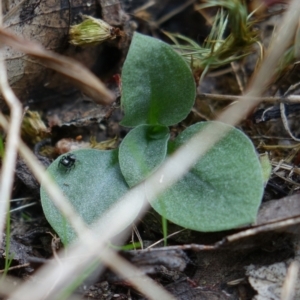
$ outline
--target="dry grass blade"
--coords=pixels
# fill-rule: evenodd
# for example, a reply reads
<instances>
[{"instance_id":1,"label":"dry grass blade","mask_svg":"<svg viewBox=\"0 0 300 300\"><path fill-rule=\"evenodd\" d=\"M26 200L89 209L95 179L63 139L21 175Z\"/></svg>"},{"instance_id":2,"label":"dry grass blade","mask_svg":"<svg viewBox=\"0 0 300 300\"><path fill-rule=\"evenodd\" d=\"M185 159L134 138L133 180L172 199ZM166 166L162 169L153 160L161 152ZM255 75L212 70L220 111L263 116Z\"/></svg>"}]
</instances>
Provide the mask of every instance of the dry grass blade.
<instances>
[{"instance_id":1,"label":"dry grass blade","mask_svg":"<svg viewBox=\"0 0 300 300\"><path fill-rule=\"evenodd\" d=\"M5 151L5 157L3 161L3 165L1 170L0 181L0 243L2 243L2 236L5 222L6 212L9 207L9 202L11 194L13 184L14 174L15 165L17 156L17 148L19 143L20 137L20 129L22 117L22 110L21 105L9 86L7 82L7 77L5 65L4 61L0 57L0 88L3 95L11 111L10 120L10 125L7 134L6 144Z\"/></svg>"},{"instance_id":2,"label":"dry grass blade","mask_svg":"<svg viewBox=\"0 0 300 300\"><path fill-rule=\"evenodd\" d=\"M93 98L96 103L100 104L107 105L113 102L115 97L104 85L101 81L86 68L83 65L72 59L47 50L40 45L32 41L25 40L15 35L4 29L0 29L0 42L19 50L20 51L39 59L44 65L66 76L84 92L88 95Z\"/></svg>"},{"instance_id":3,"label":"dry grass blade","mask_svg":"<svg viewBox=\"0 0 300 300\"><path fill-rule=\"evenodd\" d=\"M5 99L7 104L10 109L11 113L10 118L10 125L8 129L8 136L6 142L6 153L1 172L0 179L0 244L2 243L2 239L6 215L6 211L8 210L9 206L9 202L11 194L13 183L14 175L14 171L17 155L17 149L20 138L20 129L22 117L22 109L21 105L8 84L6 68L5 64L4 59L1 52L0 53L0 89L2 94ZM2 25L2 7L0 3L0 25ZM0 43L0 51L3 46Z\"/></svg>"},{"instance_id":4,"label":"dry grass blade","mask_svg":"<svg viewBox=\"0 0 300 300\"><path fill-rule=\"evenodd\" d=\"M4 297L9 297L9 295L13 293L22 283L22 281L16 277L12 277L8 276L4 278L1 278L0 285L0 295ZM68 300L82 300L82 297L76 296L71 296L73 297L69 297ZM38 284L37 282L34 284ZM25 299L25 297L22 298Z\"/></svg>"},{"instance_id":5,"label":"dry grass blade","mask_svg":"<svg viewBox=\"0 0 300 300\"><path fill-rule=\"evenodd\" d=\"M14 278L7 276L6 278L2 278L0 282L0 292L1 296L8 296L15 291L16 287L22 283L20 279L16 278Z\"/></svg>"},{"instance_id":6,"label":"dry grass blade","mask_svg":"<svg viewBox=\"0 0 300 300\"><path fill-rule=\"evenodd\" d=\"M290 300L294 299L295 295L296 286L298 281L299 266L299 262L295 260L295 261L292 262L289 267L287 273L282 289L281 299L284 300Z\"/></svg>"}]
</instances>

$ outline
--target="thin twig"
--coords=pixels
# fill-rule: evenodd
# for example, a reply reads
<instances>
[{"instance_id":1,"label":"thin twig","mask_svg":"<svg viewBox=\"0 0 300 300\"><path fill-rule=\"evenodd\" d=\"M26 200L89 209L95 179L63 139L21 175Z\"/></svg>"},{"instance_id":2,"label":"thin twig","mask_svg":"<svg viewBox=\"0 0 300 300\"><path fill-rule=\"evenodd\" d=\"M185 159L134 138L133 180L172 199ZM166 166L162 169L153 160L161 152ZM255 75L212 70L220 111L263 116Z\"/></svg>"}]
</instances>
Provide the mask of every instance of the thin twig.
<instances>
[{"instance_id":1,"label":"thin twig","mask_svg":"<svg viewBox=\"0 0 300 300\"><path fill-rule=\"evenodd\" d=\"M300 103L300 95L291 95L285 98L283 97L252 97L253 100L258 101L262 103L270 103L274 104L279 103ZM237 101L241 101L245 99L245 96L227 95L211 94L203 93L199 93L198 96L200 100L224 101L233 101L231 102Z\"/></svg>"},{"instance_id":2,"label":"thin twig","mask_svg":"<svg viewBox=\"0 0 300 300\"><path fill-rule=\"evenodd\" d=\"M297 174L300 175L300 168L298 168L283 162L283 161L281 162L271 161L271 165L275 167L274 172L275 172L280 169L292 172Z\"/></svg>"},{"instance_id":3,"label":"thin twig","mask_svg":"<svg viewBox=\"0 0 300 300\"><path fill-rule=\"evenodd\" d=\"M245 89L245 82L244 77L245 77L242 71L242 67L241 66L238 62L234 61L235 62L231 62L231 67L236 79L238 85L241 93L243 94Z\"/></svg>"},{"instance_id":4,"label":"thin twig","mask_svg":"<svg viewBox=\"0 0 300 300\"><path fill-rule=\"evenodd\" d=\"M35 199L32 197L24 197L22 198L16 198L11 200L10 202L25 201Z\"/></svg>"},{"instance_id":5,"label":"thin twig","mask_svg":"<svg viewBox=\"0 0 300 300\"><path fill-rule=\"evenodd\" d=\"M143 241L141 236L136 225L134 224L133 223L132 230L132 241L134 244L134 233L137 236L140 246L142 249L144 248Z\"/></svg>"},{"instance_id":6,"label":"thin twig","mask_svg":"<svg viewBox=\"0 0 300 300\"><path fill-rule=\"evenodd\" d=\"M37 204L37 202L33 202L22 206L16 207L18 208L12 209L8 212L10 213L15 212L23 209L29 207L33 206Z\"/></svg>"},{"instance_id":7,"label":"thin twig","mask_svg":"<svg viewBox=\"0 0 300 300\"><path fill-rule=\"evenodd\" d=\"M157 241L146 248L146 250L148 250L154 247L160 243L164 241L164 240L176 235L186 230L187 229L184 229L180 230L168 235L166 238L163 238ZM165 247L166 249L169 247Z\"/></svg>"},{"instance_id":8,"label":"thin twig","mask_svg":"<svg viewBox=\"0 0 300 300\"><path fill-rule=\"evenodd\" d=\"M4 269L0 270L0 273L4 273L4 272L18 269L23 268L30 266L30 263L26 263L24 264L23 264L11 267L7 269Z\"/></svg>"}]
</instances>

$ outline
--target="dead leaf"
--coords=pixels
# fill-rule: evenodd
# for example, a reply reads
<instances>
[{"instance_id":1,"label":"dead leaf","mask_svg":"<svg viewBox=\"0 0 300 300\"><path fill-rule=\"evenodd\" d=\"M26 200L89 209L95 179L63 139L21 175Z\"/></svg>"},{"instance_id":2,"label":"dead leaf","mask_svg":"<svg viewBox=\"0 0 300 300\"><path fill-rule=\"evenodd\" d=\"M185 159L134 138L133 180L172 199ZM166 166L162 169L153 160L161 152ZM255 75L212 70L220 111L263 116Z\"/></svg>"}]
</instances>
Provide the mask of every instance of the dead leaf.
<instances>
[{"instance_id":1,"label":"dead leaf","mask_svg":"<svg viewBox=\"0 0 300 300\"><path fill-rule=\"evenodd\" d=\"M246 274L251 285L258 293L252 300L266 300L271 299L275 300L288 299L283 296L283 290L284 284L288 275L291 264L296 262L300 258L296 256L296 261L289 260L285 262L281 262L273 264L268 266L258 267L251 265L246 268L247 272ZM296 284L294 290L289 292L295 295L294 296L293 299L299 299L300 295L300 288L299 284ZM300 278L298 274L298 278L295 278L296 282L299 283Z\"/></svg>"},{"instance_id":2,"label":"dead leaf","mask_svg":"<svg viewBox=\"0 0 300 300\"><path fill-rule=\"evenodd\" d=\"M62 80L55 80L55 76L52 71L45 71L45 66L62 73L67 76L71 76L72 80L81 85L81 88L100 103L109 102L113 99L112 94L109 93L94 75L87 73L83 66L52 52L43 49L53 50L60 52L65 52L69 48L68 41L68 35L69 27L79 13L92 14L97 11L97 5L96 1L92 0L88 2L80 0L65 1L49 0L45 1L35 0L18 0L16 1L8 1L5 8L4 27L10 31L1 30L1 42L8 44L4 48L4 55L7 65L9 82L18 96L23 100L28 98L32 89L45 85L52 87L58 83L62 84ZM95 56L91 55L85 62L90 66L94 63ZM87 57L81 51L80 56ZM76 52L73 46L73 54ZM36 57L34 58L30 57L26 54ZM95 50L84 50L87 52Z\"/></svg>"},{"instance_id":3,"label":"dead leaf","mask_svg":"<svg viewBox=\"0 0 300 300\"><path fill-rule=\"evenodd\" d=\"M277 221L298 216L300 215L300 194L293 194L295 195L285 197L277 200L268 201L262 204L259 210L257 218L256 225L260 225Z\"/></svg>"}]
</instances>

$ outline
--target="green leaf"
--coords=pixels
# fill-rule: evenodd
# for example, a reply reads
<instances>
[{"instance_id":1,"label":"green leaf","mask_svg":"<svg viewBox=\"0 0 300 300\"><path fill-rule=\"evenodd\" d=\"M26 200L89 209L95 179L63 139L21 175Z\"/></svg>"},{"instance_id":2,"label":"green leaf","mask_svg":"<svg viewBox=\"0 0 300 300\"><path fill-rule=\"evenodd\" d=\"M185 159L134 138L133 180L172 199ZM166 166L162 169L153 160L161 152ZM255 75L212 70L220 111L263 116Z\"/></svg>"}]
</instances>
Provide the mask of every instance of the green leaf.
<instances>
[{"instance_id":1,"label":"green leaf","mask_svg":"<svg viewBox=\"0 0 300 300\"><path fill-rule=\"evenodd\" d=\"M151 204L155 210L169 220L183 227L199 231L220 231L234 228L251 223L255 220L263 193L263 178L260 163L254 148L250 140L240 131L232 127L228 135L219 142L179 181L164 193L160 196L158 200ZM202 130L210 122L205 122L193 125L180 134L175 141L175 150L181 146L197 132ZM215 122L216 126L224 127L229 125L217 122Z\"/></svg>"},{"instance_id":2,"label":"green leaf","mask_svg":"<svg viewBox=\"0 0 300 300\"><path fill-rule=\"evenodd\" d=\"M271 176L272 172L272 165L270 160L269 157L268 153L264 153L260 154L260 157L259 157L262 169L264 181L265 185L266 185Z\"/></svg>"},{"instance_id":3,"label":"green leaf","mask_svg":"<svg viewBox=\"0 0 300 300\"><path fill-rule=\"evenodd\" d=\"M155 167L162 163L165 158L167 151L167 144L169 137L169 131L167 127L163 126L140 125L129 132L120 145L119 154L120 167L126 181L130 187L135 185L147 177Z\"/></svg>"},{"instance_id":4,"label":"green leaf","mask_svg":"<svg viewBox=\"0 0 300 300\"><path fill-rule=\"evenodd\" d=\"M122 195L128 191L128 187L120 171L118 160L118 150L103 151L91 149L83 149L72 152L76 157L75 164L69 168L60 163L62 156L58 157L48 168L48 172L64 193L79 214L87 224L92 225L99 217L104 216L106 212ZM76 234L68 223L64 216L59 212L46 192L42 183L41 190L41 200L43 209L47 220L60 237L64 244L68 244L76 238ZM136 206L136 216L141 207L142 203Z\"/></svg>"},{"instance_id":5,"label":"green leaf","mask_svg":"<svg viewBox=\"0 0 300 300\"><path fill-rule=\"evenodd\" d=\"M167 44L159 40L135 32L122 72L122 94L121 103L125 113L125 116L121 123L122 125L132 127L145 124L156 125L164 125L169 126L177 123L184 119L190 111L194 102L195 96L195 85L191 71L189 67L183 59Z\"/></svg>"}]
</instances>

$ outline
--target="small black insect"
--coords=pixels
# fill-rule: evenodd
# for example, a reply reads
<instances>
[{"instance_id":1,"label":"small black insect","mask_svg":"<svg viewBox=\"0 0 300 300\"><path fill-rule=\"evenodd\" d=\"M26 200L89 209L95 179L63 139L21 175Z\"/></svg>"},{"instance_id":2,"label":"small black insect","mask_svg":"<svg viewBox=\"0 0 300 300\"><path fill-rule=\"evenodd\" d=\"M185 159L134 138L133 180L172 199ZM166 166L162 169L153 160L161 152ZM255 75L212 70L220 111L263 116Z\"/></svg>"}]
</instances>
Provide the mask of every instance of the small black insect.
<instances>
[{"instance_id":1,"label":"small black insect","mask_svg":"<svg viewBox=\"0 0 300 300\"><path fill-rule=\"evenodd\" d=\"M61 165L69 171L73 168L75 167L76 158L75 154L70 153L68 154L67 154L61 157L60 161L59 162L59 166L61 166Z\"/></svg>"}]
</instances>

